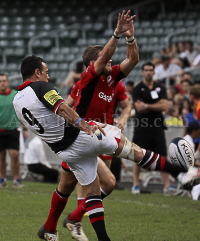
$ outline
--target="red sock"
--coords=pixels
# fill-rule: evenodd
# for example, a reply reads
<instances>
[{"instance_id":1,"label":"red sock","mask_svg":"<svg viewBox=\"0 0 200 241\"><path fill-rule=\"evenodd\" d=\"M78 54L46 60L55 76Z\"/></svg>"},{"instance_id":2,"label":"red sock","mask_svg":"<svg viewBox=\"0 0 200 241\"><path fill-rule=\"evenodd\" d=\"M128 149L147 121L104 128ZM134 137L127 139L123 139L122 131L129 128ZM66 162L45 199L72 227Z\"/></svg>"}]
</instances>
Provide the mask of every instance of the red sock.
<instances>
[{"instance_id":1,"label":"red sock","mask_svg":"<svg viewBox=\"0 0 200 241\"><path fill-rule=\"evenodd\" d=\"M57 190L53 192L51 204L49 215L48 213L48 217L44 225L44 228L48 231L55 233L56 232L56 228L57 226L58 220L64 209L68 200L68 197L62 198L57 192Z\"/></svg>"},{"instance_id":2,"label":"red sock","mask_svg":"<svg viewBox=\"0 0 200 241\"><path fill-rule=\"evenodd\" d=\"M70 214L69 215L68 217L70 221L77 220L75 221L81 222L82 218L86 211L86 206L85 202L86 198L85 197L82 201L82 205L79 205L77 209Z\"/></svg>"},{"instance_id":3,"label":"red sock","mask_svg":"<svg viewBox=\"0 0 200 241\"><path fill-rule=\"evenodd\" d=\"M77 199L78 203L78 208L81 204L82 206L82 204L84 200L84 198L79 198Z\"/></svg>"}]
</instances>

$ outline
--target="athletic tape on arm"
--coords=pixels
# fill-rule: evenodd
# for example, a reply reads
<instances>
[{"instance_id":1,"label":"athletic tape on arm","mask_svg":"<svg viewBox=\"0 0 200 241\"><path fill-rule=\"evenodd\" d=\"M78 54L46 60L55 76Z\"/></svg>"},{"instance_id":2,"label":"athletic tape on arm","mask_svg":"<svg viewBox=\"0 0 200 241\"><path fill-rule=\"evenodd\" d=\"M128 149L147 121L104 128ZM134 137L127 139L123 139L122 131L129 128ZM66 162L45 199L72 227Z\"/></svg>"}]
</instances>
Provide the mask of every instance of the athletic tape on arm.
<instances>
[{"instance_id":1,"label":"athletic tape on arm","mask_svg":"<svg viewBox=\"0 0 200 241\"><path fill-rule=\"evenodd\" d=\"M134 145L133 147L132 142L127 139L127 137L125 137L124 144L122 151L117 157L122 158L128 159L129 160L134 161Z\"/></svg>"}]
</instances>

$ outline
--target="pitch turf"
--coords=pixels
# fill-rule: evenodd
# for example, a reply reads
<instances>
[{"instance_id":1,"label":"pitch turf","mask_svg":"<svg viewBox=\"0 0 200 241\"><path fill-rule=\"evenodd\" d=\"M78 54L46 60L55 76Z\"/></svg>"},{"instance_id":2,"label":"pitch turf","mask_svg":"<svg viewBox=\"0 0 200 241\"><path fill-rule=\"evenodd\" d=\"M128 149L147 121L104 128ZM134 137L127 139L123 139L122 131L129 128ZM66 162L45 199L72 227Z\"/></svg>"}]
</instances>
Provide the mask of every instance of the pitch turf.
<instances>
[{"instance_id":1,"label":"pitch turf","mask_svg":"<svg viewBox=\"0 0 200 241\"><path fill-rule=\"evenodd\" d=\"M127 191L114 191L108 198L104 200L105 216L105 220L108 233L112 241L195 241L200 240L200 202L192 200L186 197L165 197L161 194L148 194L134 195ZM49 210L51 195L56 186L52 184L47 184L32 182L24 182L25 189L13 190L11 187L12 183L8 181L8 188L4 189L0 189L0 240L5 241L39 241L36 234L38 230L43 224L46 219ZM72 240L67 230L62 227L62 222L66 214L72 211L76 206L76 195L73 193L59 221L58 225L59 241ZM98 240L89 222L88 217L83 217L83 224L84 230L90 241Z\"/></svg>"}]
</instances>

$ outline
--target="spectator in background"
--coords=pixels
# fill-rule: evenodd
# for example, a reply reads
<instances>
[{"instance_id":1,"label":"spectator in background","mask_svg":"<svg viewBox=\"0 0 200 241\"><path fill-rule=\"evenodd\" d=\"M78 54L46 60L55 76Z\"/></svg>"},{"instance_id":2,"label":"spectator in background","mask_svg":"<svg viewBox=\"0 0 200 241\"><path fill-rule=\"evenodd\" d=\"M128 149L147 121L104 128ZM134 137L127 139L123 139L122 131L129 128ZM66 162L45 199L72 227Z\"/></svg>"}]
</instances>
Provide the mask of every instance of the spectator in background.
<instances>
[{"instance_id":1,"label":"spectator in background","mask_svg":"<svg viewBox=\"0 0 200 241\"><path fill-rule=\"evenodd\" d=\"M185 78L182 82L182 87L183 91L184 99L190 99L190 90L191 84L190 80L186 79Z\"/></svg>"},{"instance_id":2,"label":"spectator in background","mask_svg":"<svg viewBox=\"0 0 200 241\"><path fill-rule=\"evenodd\" d=\"M200 86L199 84L195 84L190 90L190 101L195 103L196 107L196 116L199 121L200 121Z\"/></svg>"},{"instance_id":3,"label":"spectator in background","mask_svg":"<svg viewBox=\"0 0 200 241\"><path fill-rule=\"evenodd\" d=\"M180 119L179 115L179 111L177 107L175 106L170 108L169 108L166 114L165 119L165 124L168 126L182 126L183 124L182 119Z\"/></svg>"},{"instance_id":4,"label":"spectator in background","mask_svg":"<svg viewBox=\"0 0 200 241\"><path fill-rule=\"evenodd\" d=\"M28 148L25 153L24 159L24 163L27 164L29 171L34 172L32 173L40 174L44 176L44 182L55 183L59 182L58 181L59 171L55 169L53 169L51 165L47 160L43 144L42 140L37 136L36 136L29 142L28 147Z\"/></svg>"},{"instance_id":5,"label":"spectator in background","mask_svg":"<svg viewBox=\"0 0 200 241\"><path fill-rule=\"evenodd\" d=\"M178 116L181 117L182 115L183 103L184 99L183 95L179 94L176 94L174 97L174 106L178 108Z\"/></svg>"},{"instance_id":6,"label":"spectator in background","mask_svg":"<svg viewBox=\"0 0 200 241\"><path fill-rule=\"evenodd\" d=\"M161 61L160 54L157 53L153 55L152 63L156 66L154 67L156 67L161 64Z\"/></svg>"},{"instance_id":7,"label":"spectator in background","mask_svg":"<svg viewBox=\"0 0 200 241\"><path fill-rule=\"evenodd\" d=\"M10 157L11 161L10 161L13 178L13 188L20 188L24 187L20 180L20 163L18 155L19 155L19 131L17 130L19 122L14 109L12 102L15 95L17 91L10 89L9 86L10 83L7 76L4 74L0 74L0 187L7 187L6 176L6 150L8 150Z\"/></svg>"},{"instance_id":8,"label":"spectator in background","mask_svg":"<svg viewBox=\"0 0 200 241\"><path fill-rule=\"evenodd\" d=\"M171 61L170 56L168 55L162 55L161 58L161 64L159 65L155 68L155 72L154 79L158 80L163 83L166 83L166 78L163 78L164 75L172 74L177 73L177 75L180 70L181 72L181 67L176 64L172 64ZM170 85L173 85L175 82L177 77L170 77Z\"/></svg>"},{"instance_id":9,"label":"spectator in background","mask_svg":"<svg viewBox=\"0 0 200 241\"><path fill-rule=\"evenodd\" d=\"M67 97L71 92L72 88L76 82L80 80L81 73L85 71L85 66L82 60L79 60L74 63L74 66L72 71L70 71L70 72L67 76L64 82L64 86L67 86L69 88L67 92Z\"/></svg>"},{"instance_id":10,"label":"spectator in background","mask_svg":"<svg viewBox=\"0 0 200 241\"><path fill-rule=\"evenodd\" d=\"M167 151L165 135L164 131L166 128L164 125L164 118L162 114L163 111L166 111L167 107L167 101L166 90L165 86L158 82L153 81L154 70L155 66L150 61L142 65L142 74L144 79L134 88L133 95L133 101L136 109L134 133L133 142L145 149L151 150L163 156L167 156ZM140 167L134 164L133 170L134 174L134 181L132 189L132 193L135 194L140 193L139 181ZM170 188L170 184L169 175L163 172L162 174L164 181L164 187L163 191L165 195L169 195L173 192Z\"/></svg>"},{"instance_id":11,"label":"spectator in background","mask_svg":"<svg viewBox=\"0 0 200 241\"><path fill-rule=\"evenodd\" d=\"M185 50L186 50L185 47L185 43L183 42L178 42L177 46L177 50L179 57L183 58L186 57Z\"/></svg>"},{"instance_id":12,"label":"spectator in background","mask_svg":"<svg viewBox=\"0 0 200 241\"><path fill-rule=\"evenodd\" d=\"M190 41L186 41L185 48L186 49L185 52L186 56L190 63L192 63L197 55L197 50L196 52L193 48L193 42L189 40Z\"/></svg>"},{"instance_id":13,"label":"spectator in background","mask_svg":"<svg viewBox=\"0 0 200 241\"><path fill-rule=\"evenodd\" d=\"M189 113L191 112L190 104L190 100L188 99L184 99L183 101L182 116L184 116Z\"/></svg>"},{"instance_id":14,"label":"spectator in background","mask_svg":"<svg viewBox=\"0 0 200 241\"><path fill-rule=\"evenodd\" d=\"M178 54L177 49L177 44L176 43L172 43L171 48L171 50L169 54L171 58L175 58Z\"/></svg>"},{"instance_id":15,"label":"spectator in background","mask_svg":"<svg viewBox=\"0 0 200 241\"><path fill-rule=\"evenodd\" d=\"M183 136L185 136L187 132L187 127L188 127L190 123L197 122L199 124L200 124L200 120L199 122L196 115L196 104L193 102L191 102L190 105L189 113L184 115L184 120L183 118L184 126L184 131ZM195 139L194 138L194 142L197 147L199 144L199 138Z\"/></svg>"},{"instance_id":16,"label":"spectator in background","mask_svg":"<svg viewBox=\"0 0 200 241\"><path fill-rule=\"evenodd\" d=\"M192 66L200 66L200 44L198 44L198 55L197 55L192 63Z\"/></svg>"},{"instance_id":17,"label":"spectator in background","mask_svg":"<svg viewBox=\"0 0 200 241\"><path fill-rule=\"evenodd\" d=\"M182 85L184 80L191 82L189 83L191 87L192 83L192 74L189 72L181 72L179 75L178 82L175 86L175 87L178 92L178 93L183 94L184 94L183 86Z\"/></svg>"}]
</instances>

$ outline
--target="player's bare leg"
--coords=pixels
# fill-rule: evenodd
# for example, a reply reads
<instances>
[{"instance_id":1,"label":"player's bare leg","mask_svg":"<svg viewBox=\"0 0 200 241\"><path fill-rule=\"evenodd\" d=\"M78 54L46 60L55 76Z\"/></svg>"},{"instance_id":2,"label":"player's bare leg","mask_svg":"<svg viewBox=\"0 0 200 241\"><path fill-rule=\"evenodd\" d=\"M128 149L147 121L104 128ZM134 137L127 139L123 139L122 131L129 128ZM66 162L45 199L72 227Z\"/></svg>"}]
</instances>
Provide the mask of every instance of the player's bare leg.
<instances>
[{"instance_id":1,"label":"player's bare leg","mask_svg":"<svg viewBox=\"0 0 200 241\"><path fill-rule=\"evenodd\" d=\"M103 161L110 170L111 167L112 159L108 159L110 160L103 160Z\"/></svg>"},{"instance_id":2,"label":"player's bare leg","mask_svg":"<svg viewBox=\"0 0 200 241\"><path fill-rule=\"evenodd\" d=\"M116 179L115 177L105 163L100 158L100 162L98 164L98 168L97 172L99 177L100 183L101 194L102 198L106 197L107 196L112 192L115 187L116 183Z\"/></svg>"},{"instance_id":3,"label":"player's bare leg","mask_svg":"<svg viewBox=\"0 0 200 241\"><path fill-rule=\"evenodd\" d=\"M0 177L1 179L6 178L6 150L2 150L1 152L0 150Z\"/></svg>"},{"instance_id":4,"label":"player's bare leg","mask_svg":"<svg viewBox=\"0 0 200 241\"><path fill-rule=\"evenodd\" d=\"M7 183L6 182L6 150L2 150L1 152L0 150L0 187L6 187Z\"/></svg>"},{"instance_id":5,"label":"player's bare leg","mask_svg":"<svg viewBox=\"0 0 200 241\"><path fill-rule=\"evenodd\" d=\"M135 163L133 163L133 183L132 192L133 194L137 194L140 193L140 186L139 188L140 184L139 179L140 171L140 167Z\"/></svg>"},{"instance_id":6,"label":"player's bare leg","mask_svg":"<svg viewBox=\"0 0 200 241\"><path fill-rule=\"evenodd\" d=\"M158 154L141 148L129 140L121 134L120 143L117 149L114 154L114 156L118 156L118 157L127 159L134 162L139 166L145 169L150 170L161 171L166 172L170 174L175 178L178 178L178 180L182 180L182 176L184 177L183 173L185 173L190 172L184 166L178 165L174 165L167 161L165 157ZM194 170L194 175L196 175Z\"/></svg>"},{"instance_id":7,"label":"player's bare leg","mask_svg":"<svg viewBox=\"0 0 200 241\"><path fill-rule=\"evenodd\" d=\"M116 181L115 177L107 166L104 162L104 161L99 158L97 173L99 177L100 183L100 187L101 195L102 199L103 199L111 193L115 187L116 183ZM76 187L77 194L78 206L82 205L82 201L84 200L85 194L82 186L78 183Z\"/></svg>"},{"instance_id":8,"label":"player's bare leg","mask_svg":"<svg viewBox=\"0 0 200 241\"><path fill-rule=\"evenodd\" d=\"M9 154L11 159L11 168L14 181L15 180L19 179L19 174L20 166L18 154L19 154L18 150L9 150Z\"/></svg>"}]
</instances>

